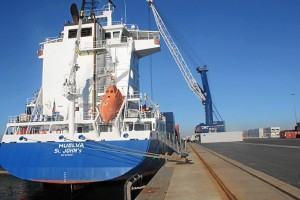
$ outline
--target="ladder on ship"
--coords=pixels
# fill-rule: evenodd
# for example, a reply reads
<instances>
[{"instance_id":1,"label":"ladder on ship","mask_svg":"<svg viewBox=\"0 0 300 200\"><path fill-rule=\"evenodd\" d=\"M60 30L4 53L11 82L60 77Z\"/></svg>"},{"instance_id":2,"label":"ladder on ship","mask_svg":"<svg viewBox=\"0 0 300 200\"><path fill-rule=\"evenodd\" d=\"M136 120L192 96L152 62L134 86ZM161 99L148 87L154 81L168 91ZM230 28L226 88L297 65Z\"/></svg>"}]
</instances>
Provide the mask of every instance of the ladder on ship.
<instances>
[{"instance_id":1,"label":"ladder on ship","mask_svg":"<svg viewBox=\"0 0 300 200\"><path fill-rule=\"evenodd\" d=\"M113 61L112 56L110 52L110 48L108 46L105 54L101 54L97 55L96 66L96 84L98 89L97 90L98 96L97 102L100 102L105 92L105 88L109 85L111 85L115 84L115 74L116 76L115 69L115 65Z\"/></svg>"}]
</instances>

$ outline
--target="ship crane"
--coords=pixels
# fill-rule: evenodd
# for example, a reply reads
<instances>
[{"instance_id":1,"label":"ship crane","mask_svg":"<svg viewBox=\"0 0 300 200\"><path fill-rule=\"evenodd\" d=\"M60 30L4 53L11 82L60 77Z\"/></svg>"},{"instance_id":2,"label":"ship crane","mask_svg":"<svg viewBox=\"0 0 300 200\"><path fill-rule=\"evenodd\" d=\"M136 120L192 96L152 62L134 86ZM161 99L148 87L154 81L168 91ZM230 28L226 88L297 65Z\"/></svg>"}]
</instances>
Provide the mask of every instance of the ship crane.
<instances>
[{"instance_id":1,"label":"ship crane","mask_svg":"<svg viewBox=\"0 0 300 200\"><path fill-rule=\"evenodd\" d=\"M75 100L79 97L81 96L79 90L76 85L76 72L79 68L79 66L77 62L77 60L79 53L79 49L80 39L81 35L82 23L84 16L84 12L85 0L82 1L82 6L79 14L78 11L76 4L72 4L71 9L71 15L72 13L74 23L78 23L77 36L75 42L74 56L73 57L71 70L69 76L69 77L64 84L65 88L66 88L64 97L65 96L69 101L69 132L74 134L75 130L75 125L74 127L75 121Z\"/></svg>"},{"instance_id":2,"label":"ship crane","mask_svg":"<svg viewBox=\"0 0 300 200\"><path fill-rule=\"evenodd\" d=\"M190 88L194 93L201 101L204 106L206 123L201 123L195 127L195 133L208 132L225 132L225 123L216 109L212 101L208 84L206 73L208 71L206 66L200 67L197 68L197 72L201 74L202 80L203 89L200 87L190 71L186 63L177 46L159 14L154 5L153 0L146 0L150 6L152 10L156 24L158 28L160 33L164 40L168 48L184 77L187 83ZM213 120L213 116L214 114L218 119L218 115L221 120L217 121ZM217 112L218 113L213 113L213 106Z\"/></svg>"}]
</instances>

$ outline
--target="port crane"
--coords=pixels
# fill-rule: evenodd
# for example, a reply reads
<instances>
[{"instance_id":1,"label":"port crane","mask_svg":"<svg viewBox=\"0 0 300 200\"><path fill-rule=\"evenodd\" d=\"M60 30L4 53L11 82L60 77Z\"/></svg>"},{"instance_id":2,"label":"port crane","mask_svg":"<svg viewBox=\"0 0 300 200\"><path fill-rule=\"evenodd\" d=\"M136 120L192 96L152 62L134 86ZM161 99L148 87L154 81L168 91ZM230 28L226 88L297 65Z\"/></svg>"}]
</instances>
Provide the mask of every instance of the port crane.
<instances>
[{"instance_id":1,"label":"port crane","mask_svg":"<svg viewBox=\"0 0 300 200\"><path fill-rule=\"evenodd\" d=\"M153 3L153 0L147 0L147 1L151 8L158 28L163 38L173 57L178 66L182 73L187 83L190 88L203 103L206 99L202 89L200 87L190 71L176 44L172 38L169 32L160 16L155 7Z\"/></svg>"},{"instance_id":2,"label":"port crane","mask_svg":"<svg viewBox=\"0 0 300 200\"><path fill-rule=\"evenodd\" d=\"M204 90L201 88L192 74L189 69L189 68L180 52L177 46L169 32L166 26L154 5L153 0L146 0L152 10L157 27L169 50L174 59L183 75L184 78L190 88L194 93L201 101L204 106L205 110L205 115L206 123L201 123L195 127L195 133L214 132L225 132L225 123L223 120L219 121L213 121L213 115L217 116L213 111L213 105L210 93L207 77L206 73L208 70L206 66L197 68L197 72L201 74L202 82ZM222 119L218 112L217 113L221 119Z\"/></svg>"},{"instance_id":3,"label":"port crane","mask_svg":"<svg viewBox=\"0 0 300 200\"><path fill-rule=\"evenodd\" d=\"M225 132L225 123L214 104L213 104L210 92L207 75L208 69L206 65L202 66L204 67L197 67L196 69L199 74L200 72L203 88L203 90L206 97L206 99L204 103L205 115L205 123L201 123L195 127L195 133L199 133L220 132ZM214 115L217 120L218 121L214 121L213 117Z\"/></svg>"}]
</instances>

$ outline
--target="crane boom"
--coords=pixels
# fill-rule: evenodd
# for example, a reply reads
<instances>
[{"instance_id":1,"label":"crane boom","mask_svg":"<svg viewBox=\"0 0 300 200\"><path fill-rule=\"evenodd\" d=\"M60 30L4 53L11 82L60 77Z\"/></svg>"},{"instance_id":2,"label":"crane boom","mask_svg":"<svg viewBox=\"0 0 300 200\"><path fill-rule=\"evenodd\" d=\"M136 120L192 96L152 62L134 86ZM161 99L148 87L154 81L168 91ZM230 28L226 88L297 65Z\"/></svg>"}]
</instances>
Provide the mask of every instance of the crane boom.
<instances>
[{"instance_id":1,"label":"crane boom","mask_svg":"<svg viewBox=\"0 0 300 200\"><path fill-rule=\"evenodd\" d=\"M71 70L69 76L69 78L64 84L66 90L64 95L69 101L69 129L70 133L75 133L75 100L82 95L80 93L77 89L78 89L76 85L76 72L79 68L77 61L78 56L79 52L80 37L81 37L82 22L84 17L84 14L85 0L82 0L82 5L79 15L76 4L72 4L71 9L71 14L73 15L74 23L78 23L77 34L77 36L75 42L74 56L73 57Z\"/></svg>"},{"instance_id":2,"label":"crane boom","mask_svg":"<svg viewBox=\"0 0 300 200\"><path fill-rule=\"evenodd\" d=\"M78 13L78 12L76 4L73 3L71 7L71 12L72 12L76 13L73 15L78 15L80 16L74 16L78 18L74 23L78 23L78 25L76 37L75 44L75 48L73 56L73 58L72 62L73 62L71 70L69 76L69 84L74 85L75 85L76 75L76 71L78 70L77 57L78 59L80 41L82 25L82 21L84 12L85 0L82 1L82 6L79 14Z\"/></svg>"},{"instance_id":3,"label":"crane boom","mask_svg":"<svg viewBox=\"0 0 300 200\"><path fill-rule=\"evenodd\" d=\"M203 91L200 87L190 71L185 61L176 45L171 36L159 14L156 9L153 3L153 0L146 0L150 6L152 10L157 26L163 38L173 57L184 77L187 83L190 88L201 101L204 105L206 99L205 94L204 96Z\"/></svg>"}]
</instances>

